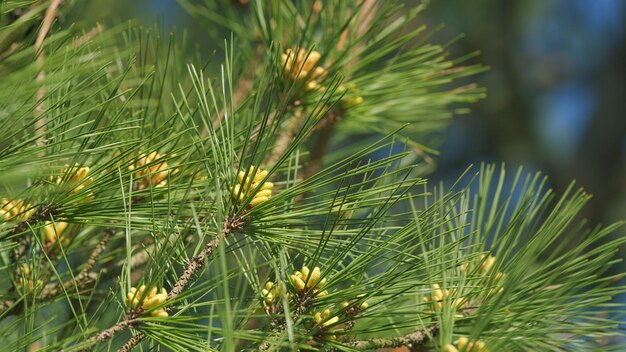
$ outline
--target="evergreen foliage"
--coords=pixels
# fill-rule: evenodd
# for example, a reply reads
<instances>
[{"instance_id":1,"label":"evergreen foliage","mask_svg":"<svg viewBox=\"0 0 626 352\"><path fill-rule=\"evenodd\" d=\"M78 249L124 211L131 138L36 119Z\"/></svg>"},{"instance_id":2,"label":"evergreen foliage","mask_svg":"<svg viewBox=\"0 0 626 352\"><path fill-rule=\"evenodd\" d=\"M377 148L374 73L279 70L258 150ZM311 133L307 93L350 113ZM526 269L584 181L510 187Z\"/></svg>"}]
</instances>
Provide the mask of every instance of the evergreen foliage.
<instances>
[{"instance_id":1,"label":"evergreen foliage","mask_svg":"<svg viewBox=\"0 0 626 352\"><path fill-rule=\"evenodd\" d=\"M79 14L84 4L77 1L2 1L0 8L0 338L6 351L153 350L193 351L222 350L313 350L358 351L400 346L419 351L618 351L624 307L612 299L626 290L607 271L620 260L617 250L624 240L612 238L621 224L590 227L577 216L590 197L575 186L559 197L550 191L543 176L490 165L471 167L449 188L428 184L440 131L470 103L485 97L485 90L466 81L485 67L466 63L471 56L450 59L446 46L430 44L429 31L415 20L425 5L407 9L395 1L348 0L308 1L180 0L180 4L201 22L220 50L209 58L188 46L186 39L131 25L117 28L89 27L67 23L68 14Z\"/></svg>"}]
</instances>

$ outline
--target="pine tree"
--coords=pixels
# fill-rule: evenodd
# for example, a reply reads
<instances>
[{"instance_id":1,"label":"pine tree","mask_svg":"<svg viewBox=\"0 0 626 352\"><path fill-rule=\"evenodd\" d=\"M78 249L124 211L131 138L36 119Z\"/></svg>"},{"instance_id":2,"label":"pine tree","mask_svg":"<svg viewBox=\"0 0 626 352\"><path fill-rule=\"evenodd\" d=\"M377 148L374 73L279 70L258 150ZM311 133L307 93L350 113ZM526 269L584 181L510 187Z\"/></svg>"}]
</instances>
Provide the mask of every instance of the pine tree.
<instances>
[{"instance_id":1,"label":"pine tree","mask_svg":"<svg viewBox=\"0 0 626 352\"><path fill-rule=\"evenodd\" d=\"M626 290L608 270L620 260L617 250L624 240L614 236L621 224L590 227L577 215L590 197L574 185L563 195L552 194L543 175L519 170L510 175L503 166L469 167L453 186L429 184L440 133L455 115L486 95L484 89L466 81L486 67L469 63L474 54L450 59L446 45L430 44L432 32L416 20L426 6L402 6L400 2L361 0L180 1L181 5L207 27L206 37L220 49L208 57L185 38L131 25L110 28L72 24L68 19L85 13L84 2L65 0L1 1L0 13L0 340L5 351L155 350L190 351L298 350L359 351L398 347L416 351L622 351L620 321L625 308L612 299Z\"/></svg>"}]
</instances>

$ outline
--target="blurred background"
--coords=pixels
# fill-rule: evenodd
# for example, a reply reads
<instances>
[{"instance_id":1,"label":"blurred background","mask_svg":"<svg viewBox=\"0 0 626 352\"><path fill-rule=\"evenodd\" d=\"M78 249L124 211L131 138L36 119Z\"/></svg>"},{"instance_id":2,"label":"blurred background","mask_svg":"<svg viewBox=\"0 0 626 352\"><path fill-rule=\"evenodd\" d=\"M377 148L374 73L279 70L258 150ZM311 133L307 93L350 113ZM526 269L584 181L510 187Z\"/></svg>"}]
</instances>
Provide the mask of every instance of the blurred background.
<instances>
[{"instance_id":1,"label":"blurred background","mask_svg":"<svg viewBox=\"0 0 626 352\"><path fill-rule=\"evenodd\" d=\"M561 194L573 179L594 196L584 213L592 224L612 222L626 218L626 74L624 68L626 61L626 29L624 25L626 2L619 0L526 0L508 1L488 0L468 1L439 0L431 2L428 10L423 15L423 20L432 27L442 23L446 26L436 34L440 43L463 32L466 36L449 47L455 57L478 50L480 54L477 60L489 66L490 70L476 79L477 83L488 88L488 98L474 106L470 115L457 118L446 132L437 177L445 180L453 178L470 164L485 161L506 162L511 170L523 164L527 170L538 169L550 176L551 185Z\"/></svg>"},{"instance_id":2,"label":"blurred background","mask_svg":"<svg viewBox=\"0 0 626 352\"><path fill-rule=\"evenodd\" d=\"M471 164L483 162L505 162L511 172L522 166L528 171L540 170L550 177L551 186L560 194L574 181L594 195L593 201L585 209L585 215L592 224L612 222L626 218L626 75L624 68L626 61L626 29L625 24L626 2L622 0L475 0L469 1L433 0L418 21L434 30L433 42L444 44L455 40L449 47L453 58L476 52L481 53L467 63L480 62L490 67L489 71L469 80L488 88L488 98L473 106L470 114L456 117L445 133L437 170L431 179L449 184ZM190 43L208 51L216 47L206 34L207 26L191 18L175 0L93 1L89 6L89 20L115 24L134 18L150 27L157 22L163 31L186 31Z\"/></svg>"}]
</instances>

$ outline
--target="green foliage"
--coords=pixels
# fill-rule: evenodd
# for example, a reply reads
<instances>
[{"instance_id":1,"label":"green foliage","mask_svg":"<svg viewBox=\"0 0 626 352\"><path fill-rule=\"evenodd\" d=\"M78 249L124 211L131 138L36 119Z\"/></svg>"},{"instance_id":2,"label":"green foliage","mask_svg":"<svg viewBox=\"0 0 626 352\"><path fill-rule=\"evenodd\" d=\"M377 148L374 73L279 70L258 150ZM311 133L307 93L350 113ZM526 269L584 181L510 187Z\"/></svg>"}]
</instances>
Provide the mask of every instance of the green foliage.
<instances>
[{"instance_id":1,"label":"green foliage","mask_svg":"<svg viewBox=\"0 0 626 352\"><path fill-rule=\"evenodd\" d=\"M491 165L469 170L449 190L429 185L426 178L437 135L453 116L484 95L484 89L458 82L485 69L447 56L445 46L432 45L414 18L423 8L401 9L396 2L328 1L321 10L317 2L273 0L244 4L226 0L180 3L206 23L220 48L208 61L173 35L163 37L158 30L69 26L56 22L40 49L34 44L52 2L3 2L0 35L0 199L0 338L8 350L128 350L136 345L161 350L372 350L383 347L416 346L425 350L450 351L462 338L485 343L488 350L620 350L613 340L622 336L617 324L624 308L611 300L625 289L605 272L619 260L616 251L622 240L609 240L620 224L589 229L576 217L590 196L573 188L557 200L540 175L525 175L521 170L510 178ZM66 2L58 10L69 14L77 4ZM167 297L157 298L151 287L167 289Z\"/></svg>"}]
</instances>

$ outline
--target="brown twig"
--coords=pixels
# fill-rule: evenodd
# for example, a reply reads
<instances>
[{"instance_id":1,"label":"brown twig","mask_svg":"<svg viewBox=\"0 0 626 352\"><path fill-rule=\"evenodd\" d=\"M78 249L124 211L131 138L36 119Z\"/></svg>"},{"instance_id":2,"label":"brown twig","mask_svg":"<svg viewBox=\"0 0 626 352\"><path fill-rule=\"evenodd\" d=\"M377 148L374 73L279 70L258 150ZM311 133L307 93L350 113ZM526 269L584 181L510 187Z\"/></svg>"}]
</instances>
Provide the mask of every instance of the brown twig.
<instances>
[{"instance_id":1,"label":"brown twig","mask_svg":"<svg viewBox=\"0 0 626 352\"><path fill-rule=\"evenodd\" d=\"M106 341L113 337L116 333L134 325L139 322L139 316L136 311L128 314L126 318L107 329L91 337L90 340L92 342L98 343ZM140 311L142 314L143 312L141 309Z\"/></svg>"},{"instance_id":2,"label":"brown twig","mask_svg":"<svg viewBox=\"0 0 626 352\"><path fill-rule=\"evenodd\" d=\"M14 236L20 234L33 225L41 221L49 219L59 213L58 210L53 206L48 204L46 205L42 205L37 208L34 214L27 219L17 224L8 235L8 237ZM10 256L11 263L16 264L22 260L28 250L30 243L30 238L23 236L17 240L17 247L11 253L11 258ZM20 267L16 266L15 271Z\"/></svg>"},{"instance_id":3,"label":"brown twig","mask_svg":"<svg viewBox=\"0 0 626 352\"><path fill-rule=\"evenodd\" d=\"M10 232L6 235L0 239L3 240L9 237L17 235L23 232L31 226L41 221L50 219L50 217L55 217L58 213L58 209L50 204L44 204L37 207L34 214L27 219L16 224Z\"/></svg>"},{"instance_id":4,"label":"brown twig","mask_svg":"<svg viewBox=\"0 0 626 352\"><path fill-rule=\"evenodd\" d=\"M37 102L40 102L37 106L35 110L38 119L35 124L36 130L40 131L40 136L36 141L42 145L45 140L45 119L42 117L45 110L42 100L45 94L45 89L43 85L46 75L42 68L45 57L41 49L45 39L51 27L53 22L57 15L58 9L63 0L52 0L46 11L39 31L36 38L34 46L36 55L37 55L36 64L40 71L36 78L37 82L41 83L42 85L38 91L35 98Z\"/></svg>"},{"instance_id":5,"label":"brown twig","mask_svg":"<svg viewBox=\"0 0 626 352\"><path fill-rule=\"evenodd\" d=\"M101 25L100 24L96 24L93 28L86 33L81 36L74 39L73 46L76 48L80 47L85 44L89 42L97 35L101 33L102 33L103 29Z\"/></svg>"},{"instance_id":6,"label":"brown twig","mask_svg":"<svg viewBox=\"0 0 626 352\"><path fill-rule=\"evenodd\" d=\"M80 281L84 277L91 271L97 262L100 256L106 247L108 242L114 233L111 228L106 228L103 236L96 247L95 247L83 268L75 278L76 281Z\"/></svg>"},{"instance_id":7,"label":"brown twig","mask_svg":"<svg viewBox=\"0 0 626 352\"><path fill-rule=\"evenodd\" d=\"M40 295L40 299L49 299L55 297L62 291L61 287L68 290L75 286L77 288L81 288L86 286L97 278L97 274L92 272L92 270L96 264L101 254L104 250L109 240L113 234L113 229L107 228L101 240L96 246L89 257L82 270L72 279L66 280L62 285L58 283L53 283L46 286Z\"/></svg>"},{"instance_id":8,"label":"brown twig","mask_svg":"<svg viewBox=\"0 0 626 352\"><path fill-rule=\"evenodd\" d=\"M326 153L335 129L335 125L340 115L335 111L332 110L327 113L326 119L316 126L318 130L316 134L318 135L317 139L311 151L310 157L307 165L305 166L303 178L308 179L320 170L322 163L322 159Z\"/></svg>"},{"instance_id":9,"label":"brown twig","mask_svg":"<svg viewBox=\"0 0 626 352\"><path fill-rule=\"evenodd\" d=\"M65 281L62 285L57 282L46 285L39 294L37 300L46 300L51 299L59 295L62 291L62 287L68 290L75 286L78 289L85 287L96 280L101 273L106 272L103 270L99 273L92 272L93 267L95 266L101 254L104 250L108 241L113 234L113 229L108 228L100 241L91 254L82 270L72 279ZM0 301L0 314L2 314L16 303L16 300L12 299Z\"/></svg>"},{"instance_id":10,"label":"brown twig","mask_svg":"<svg viewBox=\"0 0 626 352\"><path fill-rule=\"evenodd\" d=\"M212 240L206 245L202 251L187 261L185 269L168 294L167 301L171 301L176 299L190 283L192 278L198 271L204 267L206 260L212 256L215 249L221 242L225 238L243 225L243 216L236 218L229 218L225 221L221 232ZM137 309L129 314L124 320L105 330L91 337L89 341L96 342L103 342L111 338L118 332L135 325L139 322L138 318L143 314L143 310ZM128 340L119 351L130 351L146 337L144 333L139 333Z\"/></svg>"},{"instance_id":11,"label":"brown twig","mask_svg":"<svg viewBox=\"0 0 626 352\"><path fill-rule=\"evenodd\" d=\"M118 352L129 352L141 342L146 337L145 333L141 332L138 333L131 338L119 349L118 348Z\"/></svg>"},{"instance_id":12,"label":"brown twig","mask_svg":"<svg viewBox=\"0 0 626 352\"><path fill-rule=\"evenodd\" d=\"M372 338L372 339L356 341L352 342L351 347L360 350L373 350L387 348L407 347L412 351L418 351L424 347L424 344L439 333L439 324L434 324L424 329L419 329L414 332L404 336L389 338Z\"/></svg>"},{"instance_id":13,"label":"brown twig","mask_svg":"<svg viewBox=\"0 0 626 352\"><path fill-rule=\"evenodd\" d=\"M207 258L211 257L215 248L217 247L223 238L228 234L225 231L218 235L205 246L204 250L199 253L188 261L185 269L182 274L178 279L173 288L169 292L167 298L168 301L174 300L185 288L189 283L193 275L204 266Z\"/></svg>"},{"instance_id":14,"label":"brown twig","mask_svg":"<svg viewBox=\"0 0 626 352\"><path fill-rule=\"evenodd\" d=\"M325 119L316 126L314 132L319 135L310 156L308 164L304 169L304 179L311 177L319 171L322 163L322 159L326 153L331 139L334 132L336 123L340 120L345 111L340 108L329 111ZM359 10L359 24L355 30L358 37L364 36L369 28L374 17L377 5L377 0L364 0ZM343 50L349 34L347 27L342 33L339 41L337 45L338 50ZM350 65L354 65L360 59L356 56ZM364 46L364 43L360 43L355 50L360 51L360 48Z\"/></svg>"},{"instance_id":15,"label":"brown twig","mask_svg":"<svg viewBox=\"0 0 626 352\"><path fill-rule=\"evenodd\" d=\"M302 110L294 110L294 115L287 123L286 128L280 131L276 137L276 141L270 154L264 161L263 165L274 165L283 155L289 147L294 137L302 126L303 123L307 116Z\"/></svg>"},{"instance_id":16,"label":"brown twig","mask_svg":"<svg viewBox=\"0 0 626 352\"><path fill-rule=\"evenodd\" d=\"M35 47L36 51L39 51L51 27L52 23L56 17L57 12L59 7L63 0L52 0L49 5L44 16L41 27L36 38Z\"/></svg>"}]
</instances>

